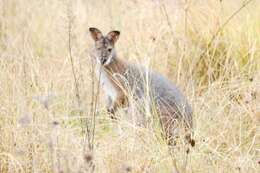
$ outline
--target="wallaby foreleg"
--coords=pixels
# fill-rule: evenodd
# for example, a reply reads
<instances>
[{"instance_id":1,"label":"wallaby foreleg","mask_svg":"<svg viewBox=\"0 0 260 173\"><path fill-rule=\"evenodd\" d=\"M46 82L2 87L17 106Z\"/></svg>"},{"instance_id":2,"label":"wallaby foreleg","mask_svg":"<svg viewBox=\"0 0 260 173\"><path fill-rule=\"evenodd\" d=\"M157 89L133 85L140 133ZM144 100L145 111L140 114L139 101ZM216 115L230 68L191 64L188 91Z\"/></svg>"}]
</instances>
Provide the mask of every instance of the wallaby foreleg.
<instances>
[{"instance_id":1,"label":"wallaby foreleg","mask_svg":"<svg viewBox=\"0 0 260 173\"><path fill-rule=\"evenodd\" d=\"M122 108L126 106L127 102L126 100L127 100L125 96L124 95L120 95L116 98L117 99L113 101L110 96L109 98L108 96L107 103L107 111L112 115L110 116L112 119L116 119L115 114L115 112L119 109L117 108Z\"/></svg>"}]
</instances>

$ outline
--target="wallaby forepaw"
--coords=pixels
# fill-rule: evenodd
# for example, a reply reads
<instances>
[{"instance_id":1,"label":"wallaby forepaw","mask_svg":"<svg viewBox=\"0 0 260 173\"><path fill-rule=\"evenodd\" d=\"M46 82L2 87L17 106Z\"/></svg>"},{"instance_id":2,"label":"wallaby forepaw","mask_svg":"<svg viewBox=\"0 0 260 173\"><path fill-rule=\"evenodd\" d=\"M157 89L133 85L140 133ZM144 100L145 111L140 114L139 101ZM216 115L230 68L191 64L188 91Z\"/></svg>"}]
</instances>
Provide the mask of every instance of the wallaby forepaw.
<instances>
[{"instance_id":1,"label":"wallaby forepaw","mask_svg":"<svg viewBox=\"0 0 260 173\"><path fill-rule=\"evenodd\" d=\"M109 113L109 117L114 120L115 120L119 119L115 116L115 110L112 108L108 108L107 111Z\"/></svg>"},{"instance_id":2,"label":"wallaby forepaw","mask_svg":"<svg viewBox=\"0 0 260 173\"><path fill-rule=\"evenodd\" d=\"M107 112L110 114L115 114L115 112L113 108L107 108Z\"/></svg>"}]
</instances>

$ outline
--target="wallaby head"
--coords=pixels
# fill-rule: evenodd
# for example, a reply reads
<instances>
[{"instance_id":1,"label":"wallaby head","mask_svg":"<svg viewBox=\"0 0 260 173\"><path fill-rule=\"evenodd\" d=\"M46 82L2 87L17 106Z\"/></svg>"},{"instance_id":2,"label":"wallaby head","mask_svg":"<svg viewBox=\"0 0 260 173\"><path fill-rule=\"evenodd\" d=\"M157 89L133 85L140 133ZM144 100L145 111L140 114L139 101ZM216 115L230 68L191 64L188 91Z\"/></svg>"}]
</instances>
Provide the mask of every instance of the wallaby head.
<instances>
[{"instance_id":1,"label":"wallaby head","mask_svg":"<svg viewBox=\"0 0 260 173\"><path fill-rule=\"evenodd\" d=\"M95 45L94 52L93 52L95 57L99 63L105 66L111 63L116 57L116 51L114 46L119 37L120 33L119 31L113 31L109 32L105 37L99 29L95 28L89 28L89 30L94 41L95 41Z\"/></svg>"}]
</instances>

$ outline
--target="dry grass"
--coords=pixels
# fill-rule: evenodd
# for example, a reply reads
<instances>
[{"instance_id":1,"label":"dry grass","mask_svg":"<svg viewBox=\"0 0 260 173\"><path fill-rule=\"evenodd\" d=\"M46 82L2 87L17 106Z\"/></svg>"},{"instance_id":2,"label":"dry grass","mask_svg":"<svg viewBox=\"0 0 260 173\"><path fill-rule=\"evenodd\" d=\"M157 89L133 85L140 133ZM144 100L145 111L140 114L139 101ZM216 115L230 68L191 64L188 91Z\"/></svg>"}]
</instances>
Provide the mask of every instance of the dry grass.
<instances>
[{"instance_id":1,"label":"dry grass","mask_svg":"<svg viewBox=\"0 0 260 173\"><path fill-rule=\"evenodd\" d=\"M104 31L118 29L122 32L117 48L120 56L133 61L138 61L166 75L182 89L194 108L195 135L196 147L191 151L185 172L258 172L260 168L260 127L260 36L260 4L258 0L254 0L244 7L223 27L223 25L236 10L242 7L243 0L188 0L184 1L158 0L128 1L112 0L63 0L52 1L26 0L0 0L0 7L0 142L0 173L33 172L150 172L172 172L173 163L164 142L159 137L155 126L145 128L132 123L128 116L121 112L122 119L115 123L110 120L105 111L101 93L95 114L91 110L95 97L92 90L91 66L89 52L93 43L88 34L88 27L95 26ZM92 135L93 125L93 115L95 115L95 134L91 151L87 146L85 138L87 131ZM174 154L179 169L183 170L184 153L180 146ZM75 79L73 75L68 45L68 25L71 21L71 57L73 58ZM75 80L78 86L78 98L75 94ZM89 130L84 123L88 123Z\"/></svg>"}]
</instances>

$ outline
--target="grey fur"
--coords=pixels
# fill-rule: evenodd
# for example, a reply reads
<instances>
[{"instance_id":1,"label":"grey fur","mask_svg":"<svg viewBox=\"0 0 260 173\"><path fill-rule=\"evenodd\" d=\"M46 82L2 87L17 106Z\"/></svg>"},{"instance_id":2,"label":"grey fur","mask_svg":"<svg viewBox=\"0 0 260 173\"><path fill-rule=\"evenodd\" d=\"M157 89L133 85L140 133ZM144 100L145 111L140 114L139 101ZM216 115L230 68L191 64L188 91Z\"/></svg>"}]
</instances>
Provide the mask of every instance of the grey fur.
<instances>
[{"instance_id":1,"label":"grey fur","mask_svg":"<svg viewBox=\"0 0 260 173\"><path fill-rule=\"evenodd\" d=\"M160 74L152 71L143 67L135 65L129 65L127 72L123 75L125 79L125 82L127 86L134 94L138 99L149 99L151 103L155 103L156 107L157 107L159 112L166 110L160 110L160 108L167 109L169 115L174 119L180 119L184 121L186 126L190 128L192 127L192 109L188 102L184 96L178 88L170 81L166 78ZM149 98L146 97L147 89L149 94ZM149 86L148 88L145 86Z\"/></svg>"}]
</instances>

